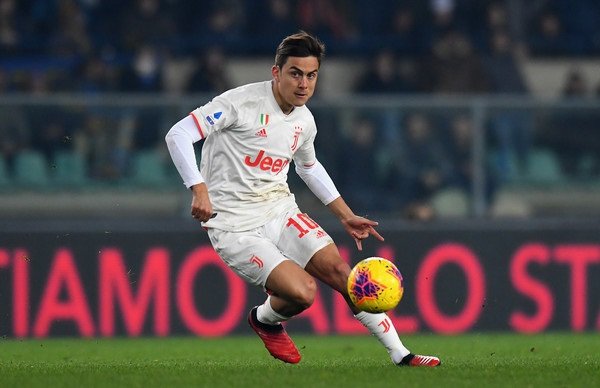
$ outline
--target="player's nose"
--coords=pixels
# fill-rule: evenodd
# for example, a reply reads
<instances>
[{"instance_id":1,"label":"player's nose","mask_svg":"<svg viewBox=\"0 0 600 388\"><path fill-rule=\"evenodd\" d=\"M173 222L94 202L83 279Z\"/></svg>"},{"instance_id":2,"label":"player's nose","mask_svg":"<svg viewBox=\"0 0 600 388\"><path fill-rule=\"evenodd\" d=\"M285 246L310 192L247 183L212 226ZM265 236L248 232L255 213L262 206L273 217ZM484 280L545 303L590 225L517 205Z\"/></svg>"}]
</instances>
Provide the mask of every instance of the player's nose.
<instances>
[{"instance_id":1,"label":"player's nose","mask_svg":"<svg viewBox=\"0 0 600 388\"><path fill-rule=\"evenodd\" d=\"M303 76L299 81L299 87L303 89L307 88L308 86L308 80L306 76Z\"/></svg>"}]
</instances>

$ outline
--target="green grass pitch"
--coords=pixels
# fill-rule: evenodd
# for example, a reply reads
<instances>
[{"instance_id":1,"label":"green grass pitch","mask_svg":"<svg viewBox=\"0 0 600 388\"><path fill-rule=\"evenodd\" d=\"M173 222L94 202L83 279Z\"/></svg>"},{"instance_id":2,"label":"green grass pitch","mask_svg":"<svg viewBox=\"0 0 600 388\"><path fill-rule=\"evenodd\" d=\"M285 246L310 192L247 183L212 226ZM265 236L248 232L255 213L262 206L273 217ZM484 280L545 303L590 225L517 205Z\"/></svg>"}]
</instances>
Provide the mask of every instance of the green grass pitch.
<instances>
[{"instance_id":1,"label":"green grass pitch","mask_svg":"<svg viewBox=\"0 0 600 388\"><path fill-rule=\"evenodd\" d=\"M371 336L323 336L293 335L303 357L302 363L295 365L284 364L268 355L257 336L239 336L211 339L189 337L121 339L92 339L0 340L0 387L268 387L487 387L587 387L600 386L600 336L596 333L575 334L565 333L550 333L537 335L495 334L474 334L454 336L428 335L403 336L404 343L416 352L439 355L443 365L437 368L400 368L393 365L382 347Z\"/></svg>"}]
</instances>

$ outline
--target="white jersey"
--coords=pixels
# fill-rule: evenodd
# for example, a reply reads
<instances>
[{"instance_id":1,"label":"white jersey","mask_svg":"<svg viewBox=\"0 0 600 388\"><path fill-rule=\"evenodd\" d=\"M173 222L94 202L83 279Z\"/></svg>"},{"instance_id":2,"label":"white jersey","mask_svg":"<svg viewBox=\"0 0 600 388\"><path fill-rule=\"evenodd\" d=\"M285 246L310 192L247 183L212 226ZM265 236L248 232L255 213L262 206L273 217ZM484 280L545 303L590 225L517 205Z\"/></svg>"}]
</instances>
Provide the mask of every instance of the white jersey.
<instances>
[{"instance_id":1,"label":"white jersey","mask_svg":"<svg viewBox=\"0 0 600 388\"><path fill-rule=\"evenodd\" d=\"M273 94L271 80L246 85L228 91L216 97L207 104L192 111L191 115L204 142L202 149L200 171L205 180L216 217L206 222L203 226L231 231L240 231L252 229L264 224L281 212L296 206L295 199L286 182L291 160L299 167L309 167L316 163L314 140L317 132L314 118L306 106L295 107L289 115L284 114L277 103Z\"/></svg>"}]
</instances>

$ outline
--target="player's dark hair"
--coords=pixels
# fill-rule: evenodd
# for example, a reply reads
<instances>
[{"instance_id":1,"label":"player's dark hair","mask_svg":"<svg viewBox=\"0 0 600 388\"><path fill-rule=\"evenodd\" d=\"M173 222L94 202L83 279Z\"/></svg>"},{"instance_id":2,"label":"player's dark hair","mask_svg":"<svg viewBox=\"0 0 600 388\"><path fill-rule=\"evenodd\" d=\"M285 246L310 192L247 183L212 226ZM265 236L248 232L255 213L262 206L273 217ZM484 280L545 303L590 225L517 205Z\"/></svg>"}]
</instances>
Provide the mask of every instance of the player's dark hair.
<instances>
[{"instance_id":1,"label":"player's dark hair","mask_svg":"<svg viewBox=\"0 0 600 388\"><path fill-rule=\"evenodd\" d=\"M307 57L312 56L316 57L320 66L322 58L325 52L325 45L317 38L304 31L301 31L297 33L286 37L279 45L276 51L275 60L275 65L281 68L287 61L288 57Z\"/></svg>"}]
</instances>

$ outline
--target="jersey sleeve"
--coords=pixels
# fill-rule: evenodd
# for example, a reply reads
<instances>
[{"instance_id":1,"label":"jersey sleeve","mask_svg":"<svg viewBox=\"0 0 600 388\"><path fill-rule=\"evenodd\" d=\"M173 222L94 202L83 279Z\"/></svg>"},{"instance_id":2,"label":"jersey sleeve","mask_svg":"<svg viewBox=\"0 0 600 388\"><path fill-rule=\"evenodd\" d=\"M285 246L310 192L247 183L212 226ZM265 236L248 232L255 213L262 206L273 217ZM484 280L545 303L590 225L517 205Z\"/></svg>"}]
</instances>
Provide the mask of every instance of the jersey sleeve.
<instances>
[{"instance_id":1,"label":"jersey sleeve","mask_svg":"<svg viewBox=\"0 0 600 388\"><path fill-rule=\"evenodd\" d=\"M327 205L340 196L340 195L334 183L325 169L318 160L315 160L313 164L309 167L303 167L297 164L296 165L295 169L297 173L315 195L321 200L323 204Z\"/></svg>"},{"instance_id":2,"label":"jersey sleeve","mask_svg":"<svg viewBox=\"0 0 600 388\"><path fill-rule=\"evenodd\" d=\"M238 119L238 112L234 105L226 95L221 95L216 97L208 103L193 110L190 115L193 119L199 133L200 139L204 139L212 133L218 131L234 126Z\"/></svg>"},{"instance_id":3,"label":"jersey sleeve","mask_svg":"<svg viewBox=\"0 0 600 388\"><path fill-rule=\"evenodd\" d=\"M191 117L187 116L174 125L168 132L165 139L171 157L186 187L191 188L193 185L205 182L198 168L194 151L193 143L200 140L199 134Z\"/></svg>"}]
</instances>

